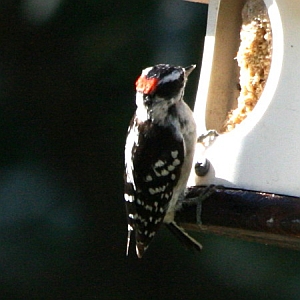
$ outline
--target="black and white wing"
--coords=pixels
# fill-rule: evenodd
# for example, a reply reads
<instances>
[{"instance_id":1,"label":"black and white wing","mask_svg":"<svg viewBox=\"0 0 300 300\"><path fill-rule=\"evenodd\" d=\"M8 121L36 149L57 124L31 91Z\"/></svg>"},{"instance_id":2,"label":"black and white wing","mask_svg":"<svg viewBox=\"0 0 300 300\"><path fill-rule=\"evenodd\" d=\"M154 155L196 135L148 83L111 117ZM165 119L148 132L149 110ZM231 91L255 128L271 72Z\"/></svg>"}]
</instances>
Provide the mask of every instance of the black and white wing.
<instances>
[{"instance_id":1,"label":"black and white wing","mask_svg":"<svg viewBox=\"0 0 300 300\"><path fill-rule=\"evenodd\" d=\"M184 146L183 139L172 126L165 127L153 123L149 120L139 123L137 119L133 118L128 135L126 143L125 156L125 196L128 220L128 238L127 253L129 245L131 231L135 230L137 257L141 257L161 225L173 195L173 191L179 179L184 158Z\"/></svg>"}]
</instances>

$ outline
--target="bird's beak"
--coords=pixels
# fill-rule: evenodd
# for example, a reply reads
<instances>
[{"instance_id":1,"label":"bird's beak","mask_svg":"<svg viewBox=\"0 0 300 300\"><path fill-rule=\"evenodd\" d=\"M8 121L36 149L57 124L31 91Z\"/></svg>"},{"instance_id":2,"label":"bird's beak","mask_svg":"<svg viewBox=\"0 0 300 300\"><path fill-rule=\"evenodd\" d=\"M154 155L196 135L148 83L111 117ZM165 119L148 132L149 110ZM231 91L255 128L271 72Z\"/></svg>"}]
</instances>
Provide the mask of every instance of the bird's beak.
<instances>
[{"instance_id":1,"label":"bird's beak","mask_svg":"<svg viewBox=\"0 0 300 300\"><path fill-rule=\"evenodd\" d=\"M195 63L194 65L189 66L184 68L185 70L186 77L188 77L196 67Z\"/></svg>"}]
</instances>

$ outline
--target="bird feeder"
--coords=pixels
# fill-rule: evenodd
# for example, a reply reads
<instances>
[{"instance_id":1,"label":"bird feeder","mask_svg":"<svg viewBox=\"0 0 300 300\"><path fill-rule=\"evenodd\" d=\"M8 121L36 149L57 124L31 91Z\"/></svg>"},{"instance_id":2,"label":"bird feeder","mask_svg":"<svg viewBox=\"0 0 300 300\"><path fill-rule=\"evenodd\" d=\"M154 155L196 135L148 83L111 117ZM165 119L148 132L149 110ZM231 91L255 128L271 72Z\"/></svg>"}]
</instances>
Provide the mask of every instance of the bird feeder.
<instances>
[{"instance_id":1,"label":"bird feeder","mask_svg":"<svg viewBox=\"0 0 300 300\"><path fill-rule=\"evenodd\" d=\"M199 135L211 130L217 130L218 135L211 134L199 140L195 156L195 164L201 165L205 172L191 172L189 185L193 186L185 199L187 203L201 192L201 187L212 185L223 186L223 190L203 202L201 213L202 227L197 225L191 209L189 204L178 213L178 221L182 221L186 229L229 235L300 250L300 87L300 40L298 32L300 28L300 0L195 0L194 1L208 4L208 17L201 71L194 110Z\"/></svg>"},{"instance_id":2,"label":"bird feeder","mask_svg":"<svg viewBox=\"0 0 300 300\"><path fill-rule=\"evenodd\" d=\"M300 82L299 75L300 65L300 39L297 31L300 27L300 1L266 0L249 0L245 1L229 0L210 0L209 4L207 30L200 78L194 111L199 134L213 128L221 134L200 144L195 157L196 161L207 159L210 163L210 168L206 176L197 176L191 179L195 185L215 184L235 188L296 196L300 195Z\"/></svg>"}]
</instances>

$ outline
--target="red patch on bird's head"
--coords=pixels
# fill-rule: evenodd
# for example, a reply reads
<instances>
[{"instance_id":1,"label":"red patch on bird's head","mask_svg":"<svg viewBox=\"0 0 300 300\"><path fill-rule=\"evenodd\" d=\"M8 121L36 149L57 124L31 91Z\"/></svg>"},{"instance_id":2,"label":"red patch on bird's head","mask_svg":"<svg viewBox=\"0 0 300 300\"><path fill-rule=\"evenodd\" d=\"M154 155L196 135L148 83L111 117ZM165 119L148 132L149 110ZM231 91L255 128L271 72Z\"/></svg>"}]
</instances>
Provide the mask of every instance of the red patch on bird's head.
<instances>
[{"instance_id":1,"label":"red patch on bird's head","mask_svg":"<svg viewBox=\"0 0 300 300\"><path fill-rule=\"evenodd\" d=\"M145 94L151 94L155 89L157 85L158 81L158 79L156 78L147 78L147 77L143 75L139 77L136 82L136 91L141 92Z\"/></svg>"}]
</instances>

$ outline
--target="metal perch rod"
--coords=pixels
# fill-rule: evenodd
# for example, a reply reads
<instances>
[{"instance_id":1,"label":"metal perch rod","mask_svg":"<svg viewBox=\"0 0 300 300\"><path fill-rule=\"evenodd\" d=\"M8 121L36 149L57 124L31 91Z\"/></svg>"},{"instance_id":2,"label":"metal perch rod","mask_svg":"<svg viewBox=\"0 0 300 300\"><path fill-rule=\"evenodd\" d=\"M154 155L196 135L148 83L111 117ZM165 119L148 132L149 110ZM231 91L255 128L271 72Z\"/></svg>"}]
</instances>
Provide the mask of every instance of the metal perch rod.
<instances>
[{"instance_id":1,"label":"metal perch rod","mask_svg":"<svg viewBox=\"0 0 300 300\"><path fill-rule=\"evenodd\" d=\"M189 200L200 195L206 187L197 186L189 189L188 193L182 203L182 209L176 213L176 221L180 223L185 229L195 231L206 233L213 233L219 235L224 235L233 238L238 238L246 240L298 250L300 250L300 198L273 194L224 188L218 189L208 198L202 202L201 217L202 224L198 225L196 220L197 204L193 201Z\"/></svg>"}]
</instances>

